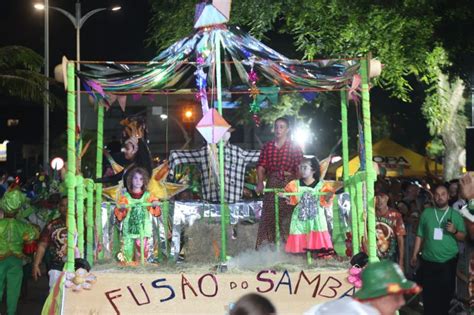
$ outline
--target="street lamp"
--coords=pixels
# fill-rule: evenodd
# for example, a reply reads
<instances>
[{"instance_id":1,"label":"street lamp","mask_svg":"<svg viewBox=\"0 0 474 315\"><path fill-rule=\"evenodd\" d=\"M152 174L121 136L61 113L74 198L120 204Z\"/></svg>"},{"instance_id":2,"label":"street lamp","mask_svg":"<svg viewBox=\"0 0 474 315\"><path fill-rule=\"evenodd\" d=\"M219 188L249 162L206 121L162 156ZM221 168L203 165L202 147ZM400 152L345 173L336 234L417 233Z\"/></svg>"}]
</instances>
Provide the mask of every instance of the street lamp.
<instances>
[{"instance_id":1,"label":"street lamp","mask_svg":"<svg viewBox=\"0 0 474 315\"><path fill-rule=\"evenodd\" d=\"M53 6L49 6L49 0L44 0L44 3L38 3L34 4L34 8L38 10L45 10L45 26L44 30L45 42L45 67L44 71L46 76L49 77L49 9L51 9L59 12L66 16L72 23L76 31L76 50L77 70L80 71L80 32L81 28L90 17L99 12L107 10L116 11L120 10L122 6L113 6L109 8L99 8L89 11L83 17L81 11L81 2L77 0L75 4L75 10L74 15L63 9ZM43 164L46 171L49 160L49 99L47 94L44 108L44 146L43 150L44 158ZM77 119L79 127L81 126L81 104L80 81L78 77L77 82ZM46 82L45 88L47 93L49 92L49 82Z\"/></svg>"}]
</instances>

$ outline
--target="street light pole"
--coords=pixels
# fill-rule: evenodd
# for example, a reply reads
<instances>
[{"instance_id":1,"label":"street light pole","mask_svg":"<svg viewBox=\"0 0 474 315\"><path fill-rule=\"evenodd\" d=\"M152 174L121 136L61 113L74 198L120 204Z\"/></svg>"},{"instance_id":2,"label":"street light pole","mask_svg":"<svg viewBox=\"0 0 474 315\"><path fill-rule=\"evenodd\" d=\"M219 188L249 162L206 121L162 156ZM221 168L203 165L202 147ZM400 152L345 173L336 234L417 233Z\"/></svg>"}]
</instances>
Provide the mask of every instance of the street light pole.
<instances>
[{"instance_id":1,"label":"street light pole","mask_svg":"<svg viewBox=\"0 0 474 315\"><path fill-rule=\"evenodd\" d=\"M80 69L80 31L82 26L90 17L99 12L107 10L109 8L98 8L90 11L83 16L82 15L81 4L80 0L77 0L75 4L75 14L74 16L66 10L53 6L49 6L49 0L44 0L44 4L36 4L35 8L39 10L45 10L45 26L44 30L45 34L45 67L44 71L46 76L49 77L49 9L51 9L59 12L66 16L72 23L76 31L76 59L77 61L76 68L78 72ZM43 164L45 169L47 169L49 162L49 86L49 82L45 82L45 87L47 95L45 99L44 112L44 142L43 151L44 159ZM77 111L76 109L77 117L77 122L80 129L81 125L81 96L80 81L78 77L76 90L77 94ZM119 6L115 6L110 9L113 11L117 11L122 8Z\"/></svg>"},{"instance_id":2,"label":"street light pole","mask_svg":"<svg viewBox=\"0 0 474 315\"><path fill-rule=\"evenodd\" d=\"M43 150L43 170L48 173L49 168L49 100L50 102L49 93L49 13L46 9L44 17L44 36L45 40L44 47L44 56L45 60L44 69L44 74L46 78L45 82L45 86L44 111L44 128L43 133L44 137ZM49 0L45 0L45 6L47 7L49 4Z\"/></svg>"}]
</instances>

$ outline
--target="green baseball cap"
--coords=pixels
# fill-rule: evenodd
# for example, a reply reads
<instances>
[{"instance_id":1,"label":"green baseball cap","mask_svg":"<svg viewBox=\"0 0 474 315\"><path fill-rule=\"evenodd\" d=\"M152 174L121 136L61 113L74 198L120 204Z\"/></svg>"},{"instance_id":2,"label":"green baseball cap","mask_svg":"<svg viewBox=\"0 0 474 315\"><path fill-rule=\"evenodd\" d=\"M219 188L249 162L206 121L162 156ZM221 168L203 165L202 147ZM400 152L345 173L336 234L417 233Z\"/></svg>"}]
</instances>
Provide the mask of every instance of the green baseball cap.
<instances>
[{"instance_id":1,"label":"green baseball cap","mask_svg":"<svg viewBox=\"0 0 474 315\"><path fill-rule=\"evenodd\" d=\"M6 214L12 214L16 213L27 200L27 199L26 195L19 190L17 189L10 191L6 192L0 201L0 209L4 210Z\"/></svg>"},{"instance_id":2,"label":"green baseball cap","mask_svg":"<svg viewBox=\"0 0 474 315\"><path fill-rule=\"evenodd\" d=\"M417 294L421 292L421 288L415 282L407 280L399 266L395 263L390 261L381 261L379 262L369 263L362 273L362 288L354 294L354 297L359 300L368 300L392 294Z\"/></svg>"}]
</instances>

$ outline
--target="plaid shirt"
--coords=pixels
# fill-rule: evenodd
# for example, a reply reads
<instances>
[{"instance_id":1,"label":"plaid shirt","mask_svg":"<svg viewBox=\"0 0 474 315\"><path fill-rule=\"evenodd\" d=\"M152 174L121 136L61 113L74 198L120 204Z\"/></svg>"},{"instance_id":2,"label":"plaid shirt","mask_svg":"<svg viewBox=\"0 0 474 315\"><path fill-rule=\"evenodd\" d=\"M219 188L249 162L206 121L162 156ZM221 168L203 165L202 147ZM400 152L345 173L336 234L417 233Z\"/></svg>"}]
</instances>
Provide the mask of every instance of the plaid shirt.
<instances>
[{"instance_id":1,"label":"plaid shirt","mask_svg":"<svg viewBox=\"0 0 474 315\"><path fill-rule=\"evenodd\" d=\"M260 151L246 151L235 145L230 144L226 144L224 148L225 191L225 202L230 203L234 203L240 201L242 197L246 165L250 163L256 163L259 159ZM200 149L185 151L171 151L169 159L169 177L173 177L175 167L180 164L198 164L200 168L202 181L202 196L204 200L212 202L219 202L219 180L218 176L212 176L211 173L212 172L210 154L213 154L208 150L209 146L205 146ZM218 169L218 159L216 154L216 167Z\"/></svg>"},{"instance_id":2,"label":"plaid shirt","mask_svg":"<svg viewBox=\"0 0 474 315\"><path fill-rule=\"evenodd\" d=\"M282 173L285 172L290 172L296 175L298 168L298 166L303 158L303 154L301 148L289 140L287 140L281 148L277 148L274 139L273 141L267 142L262 149L259 160L257 166L262 166L265 170L267 175L274 172Z\"/></svg>"}]
</instances>

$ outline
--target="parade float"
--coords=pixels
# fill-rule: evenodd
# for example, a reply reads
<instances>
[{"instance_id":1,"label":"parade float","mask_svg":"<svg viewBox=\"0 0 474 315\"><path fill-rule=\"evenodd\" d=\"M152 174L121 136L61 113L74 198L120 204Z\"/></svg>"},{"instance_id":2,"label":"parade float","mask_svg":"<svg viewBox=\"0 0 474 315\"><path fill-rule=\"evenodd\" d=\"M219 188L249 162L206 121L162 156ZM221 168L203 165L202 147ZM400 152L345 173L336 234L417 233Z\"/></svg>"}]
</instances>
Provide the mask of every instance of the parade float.
<instances>
[{"instance_id":1,"label":"parade float","mask_svg":"<svg viewBox=\"0 0 474 315\"><path fill-rule=\"evenodd\" d=\"M315 304L352 294L359 285L353 275L349 278L349 257L365 249L371 261L377 260L373 185L376 177L372 164L372 146L369 93L369 77L377 71L369 57L340 60L316 60L302 61L289 59L237 28L227 26L230 12L230 1L201 2L197 5L194 33L172 45L152 61L131 63L111 62L82 62L82 71L77 72L73 61L64 60L63 64L67 94L67 171L68 219L67 260L63 275L52 289L43 309L43 314L148 314L155 313L178 314L225 314L236 300L245 293L258 292L268 297L282 314L300 314ZM253 122L258 126L260 106L258 100L266 87L276 88L279 94L292 93L340 93L341 111L344 192L326 200L325 207L333 212L332 235L335 250L342 259L316 260L310 254L301 257L285 254L280 245L278 219L275 226L277 238L273 248L254 251L256 225L238 225L242 221L258 221L261 201L235 201L228 197L232 188L226 164L223 136L230 127L222 113L222 95L224 82L228 93L248 95ZM202 119L196 126L208 143L203 149L214 153L209 172L216 180L218 204L208 200L196 202L175 201L172 197L184 189L182 185L168 182L168 173L174 169L165 163L150 171L149 193L138 201L140 207L147 207L146 221L134 226L134 234L127 239L122 235L128 212L132 207L120 186L104 188L98 178L102 178L104 123L104 111L116 101L124 109L128 95L179 94L192 87L202 110ZM79 147L76 130L76 93L88 93L97 107L97 145L96 180L83 178L77 164ZM354 174L349 176L348 119L349 101L359 94L360 99L353 107L357 111L361 168ZM124 125L130 150L136 155L147 134L139 122L126 121ZM189 252L184 263L176 263L180 248L180 229L186 225L191 226L187 230ZM74 270L75 252L93 266L90 273L82 269ZM125 243L139 246L135 261L129 261ZM248 87L244 90L232 88L237 80ZM266 189L275 193L275 212L277 219L279 198L276 191ZM236 226L246 231L243 237L235 237ZM75 90L78 77L85 88L83 92ZM317 198L325 198L327 193L318 191ZM128 171L118 166L117 173ZM277 191L285 195L299 195Z\"/></svg>"}]
</instances>

